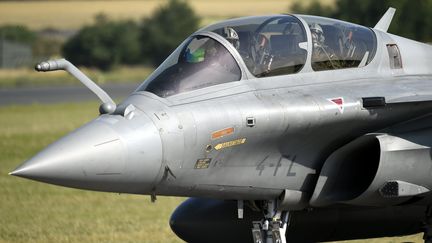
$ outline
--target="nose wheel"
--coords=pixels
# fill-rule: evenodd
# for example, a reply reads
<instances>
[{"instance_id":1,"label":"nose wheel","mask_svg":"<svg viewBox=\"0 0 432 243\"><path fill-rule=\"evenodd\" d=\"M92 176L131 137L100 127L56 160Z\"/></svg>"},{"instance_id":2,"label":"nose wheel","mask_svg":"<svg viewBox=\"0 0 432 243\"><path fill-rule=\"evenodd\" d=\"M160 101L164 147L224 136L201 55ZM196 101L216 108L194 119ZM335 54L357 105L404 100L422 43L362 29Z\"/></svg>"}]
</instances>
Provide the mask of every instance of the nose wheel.
<instances>
[{"instance_id":1,"label":"nose wheel","mask_svg":"<svg viewBox=\"0 0 432 243\"><path fill-rule=\"evenodd\" d=\"M286 243L286 239L285 234L287 227L289 223L289 211L281 211L277 209L276 205L277 201L275 199L270 201L266 201L263 210L265 213L264 218L260 221L252 221L253 227L252 226L253 243Z\"/></svg>"}]
</instances>

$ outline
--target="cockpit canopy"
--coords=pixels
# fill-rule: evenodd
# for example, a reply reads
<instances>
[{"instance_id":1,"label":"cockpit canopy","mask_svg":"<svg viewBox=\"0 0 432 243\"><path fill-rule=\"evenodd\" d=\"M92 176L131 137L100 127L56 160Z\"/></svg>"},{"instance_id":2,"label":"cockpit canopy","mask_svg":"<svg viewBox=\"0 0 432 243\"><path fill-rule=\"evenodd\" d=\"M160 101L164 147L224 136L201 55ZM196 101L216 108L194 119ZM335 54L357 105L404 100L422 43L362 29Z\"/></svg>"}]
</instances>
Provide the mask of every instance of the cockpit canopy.
<instances>
[{"instance_id":1,"label":"cockpit canopy","mask_svg":"<svg viewBox=\"0 0 432 243\"><path fill-rule=\"evenodd\" d=\"M300 17L306 21L310 29L312 42L312 53L311 64L314 71L328 70L364 66L370 63L375 54L377 45L374 32L370 29L359 25L327 18L312 16L300 15Z\"/></svg>"},{"instance_id":2,"label":"cockpit canopy","mask_svg":"<svg viewBox=\"0 0 432 243\"><path fill-rule=\"evenodd\" d=\"M287 15L271 16L245 18L228 21L213 25L202 30L214 32L224 37L236 48L250 72L256 77L264 77L296 73L301 70L305 63L307 55L307 39L306 32L300 20L294 16Z\"/></svg>"},{"instance_id":3,"label":"cockpit canopy","mask_svg":"<svg viewBox=\"0 0 432 243\"><path fill-rule=\"evenodd\" d=\"M293 74L301 71L308 61L308 50L312 51L310 65L314 71L318 71L365 66L373 59L377 47L375 34L368 28L345 22L321 17L307 16L275 15L277 16L268 16L250 17L228 20L203 28L187 39L160 65L138 89L138 91L149 91L161 97L166 97L184 92L224 83L242 80L245 68L257 78L264 77ZM307 31L310 31L311 40L308 41ZM304 20L308 25L304 24L300 19Z\"/></svg>"},{"instance_id":4,"label":"cockpit canopy","mask_svg":"<svg viewBox=\"0 0 432 243\"><path fill-rule=\"evenodd\" d=\"M228 82L237 81L241 79L241 71L236 61L226 48L222 44L210 37L201 35L197 35L189 38L168 57L149 77L138 90L143 90L151 92L161 97L167 97L176 94L197 89Z\"/></svg>"}]
</instances>

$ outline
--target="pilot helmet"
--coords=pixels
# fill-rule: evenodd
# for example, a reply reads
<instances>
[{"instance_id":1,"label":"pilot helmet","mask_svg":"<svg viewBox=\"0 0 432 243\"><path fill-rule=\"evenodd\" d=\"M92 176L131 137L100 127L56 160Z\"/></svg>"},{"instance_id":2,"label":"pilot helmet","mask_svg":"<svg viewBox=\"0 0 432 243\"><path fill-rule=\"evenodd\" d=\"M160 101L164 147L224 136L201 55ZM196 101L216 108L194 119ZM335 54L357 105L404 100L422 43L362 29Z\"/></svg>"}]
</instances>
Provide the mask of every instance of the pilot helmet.
<instances>
[{"instance_id":1,"label":"pilot helmet","mask_svg":"<svg viewBox=\"0 0 432 243\"><path fill-rule=\"evenodd\" d=\"M322 27L318 24L316 23L314 23L309 26L312 36L312 38L313 42L324 43L325 39L324 34L323 36L323 31Z\"/></svg>"},{"instance_id":2,"label":"pilot helmet","mask_svg":"<svg viewBox=\"0 0 432 243\"><path fill-rule=\"evenodd\" d=\"M224 38L228 40L236 49L239 49L240 45L239 37L236 31L231 27L225 27L224 30Z\"/></svg>"},{"instance_id":3,"label":"pilot helmet","mask_svg":"<svg viewBox=\"0 0 432 243\"><path fill-rule=\"evenodd\" d=\"M205 58L206 50L203 48L199 48L192 52L190 49L191 48L187 48L184 55L185 55L185 61L188 63L198 63L203 62Z\"/></svg>"}]
</instances>

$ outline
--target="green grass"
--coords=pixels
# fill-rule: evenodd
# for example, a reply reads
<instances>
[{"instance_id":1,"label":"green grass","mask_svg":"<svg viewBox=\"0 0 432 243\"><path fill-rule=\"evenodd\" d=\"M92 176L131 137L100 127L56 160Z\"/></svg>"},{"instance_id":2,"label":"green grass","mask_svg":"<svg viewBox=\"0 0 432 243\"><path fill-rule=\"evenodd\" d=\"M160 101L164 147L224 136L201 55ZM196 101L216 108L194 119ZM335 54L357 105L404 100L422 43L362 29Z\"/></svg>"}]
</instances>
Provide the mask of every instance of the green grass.
<instances>
[{"instance_id":1,"label":"green grass","mask_svg":"<svg viewBox=\"0 0 432 243\"><path fill-rule=\"evenodd\" d=\"M68 73L63 71L49 72L39 73L32 69L0 69L0 88L32 87L43 86L53 86L76 85L80 85L80 82ZM153 68L144 66L137 66L133 67L129 66L124 66L115 68L111 71L105 72L95 69L81 68L82 71L98 84L113 83L141 83L153 70Z\"/></svg>"},{"instance_id":2,"label":"green grass","mask_svg":"<svg viewBox=\"0 0 432 243\"><path fill-rule=\"evenodd\" d=\"M170 231L168 223L169 217L173 210L183 199L170 197L159 197L156 203L151 203L148 196L130 195L84 191L54 186L10 176L6 173L11 171L19 164L33 155L47 145L75 128L97 116L97 103L92 103L41 105L0 107L0 238L0 242L150 242L182 242Z\"/></svg>"},{"instance_id":3,"label":"green grass","mask_svg":"<svg viewBox=\"0 0 432 243\"><path fill-rule=\"evenodd\" d=\"M85 191L59 187L6 175L22 162L32 156L48 144L86 122L96 117L98 107L97 103L79 103L75 104L61 104L18 106L0 107L0 242L44 242L80 242L84 243L101 242L146 242L150 243L181 242L170 230L168 224L169 217L176 206L185 199L170 197L159 197L156 203L151 203L147 196L117 194ZM396 238L387 238L366 240L373 243L422 242L420 234L412 236ZM364 240L350 242L366 242Z\"/></svg>"}]
</instances>

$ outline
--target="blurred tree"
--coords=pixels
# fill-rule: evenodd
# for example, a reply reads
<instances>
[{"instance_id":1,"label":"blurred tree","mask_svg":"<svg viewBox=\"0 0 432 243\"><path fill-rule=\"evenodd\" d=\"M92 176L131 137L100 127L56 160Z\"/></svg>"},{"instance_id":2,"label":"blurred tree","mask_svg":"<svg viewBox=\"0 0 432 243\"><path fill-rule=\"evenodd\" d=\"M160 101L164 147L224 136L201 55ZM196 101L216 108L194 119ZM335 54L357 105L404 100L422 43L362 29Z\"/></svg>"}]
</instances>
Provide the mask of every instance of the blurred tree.
<instances>
[{"instance_id":1,"label":"blurred tree","mask_svg":"<svg viewBox=\"0 0 432 243\"><path fill-rule=\"evenodd\" d=\"M3 39L15 42L23 43L28 44L32 44L36 39L36 34L32 31L27 28L28 27L17 25L6 25L0 27L0 39Z\"/></svg>"},{"instance_id":2,"label":"blurred tree","mask_svg":"<svg viewBox=\"0 0 432 243\"><path fill-rule=\"evenodd\" d=\"M333 14L333 17L339 18L345 20L352 22L361 24L367 26L373 27L378 21L388 8L386 0L375 1L367 0L353 0L349 1L345 0L336 0L336 10Z\"/></svg>"},{"instance_id":3,"label":"blurred tree","mask_svg":"<svg viewBox=\"0 0 432 243\"><path fill-rule=\"evenodd\" d=\"M421 41L432 41L432 17L430 16L432 12L432 0L418 0L414 1L402 0L397 1L386 1L391 3L397 10L395 18L396 18L395 24L391 24L390 31L394 33L401 33L402 36L409 38L415 39ZM390 7L390 4L386 5Z\"/></svg>"},{"instance_id":4,"label":"blurred tree","mask_svg":"<svg viewBox=\"0 0 432 243\"><path fill-rule=\"evenodd\" d=\"M326 5L322 5L318 0L313 0L310 4L306 5L302 2L296 2L290 7L291 12L295 13L308 14L310 15L325 16L329 17L332 16L334 10L330 7Z\"/></svg>"},{"instance_id":5,"label":"blurred tree","mask_svg":"<svg viewBox=\"0 0 432 243\"><path fill-rule=\"evenodd\" d=\"M154 65L158 65L190 34L197 30L200 19L194 12L192 8L188 5L186 1L180 0L170 0L167 5L164 6L159 9L151 16L143 20L141 30L141 36L140 38L142 46L142 54L150 59L150 62Z\"/></svg>"},{"instance_id":6,"label":"blurred tree","mask_svg":"<svg viewBox=\"0 0 432 243\"><path fill-rule=\"evenodd\" d=\"M61 50L63 43L61 40L56 39L52 39L44 37L38 37L34 42L32 46L33 54L36 58L37 59L41 61L47 59L49 59L54 56L59 56L61 52Z\"/></svg>"},{"instance_id":7,"label":"blurred tree","mask_svg":"<svg viewBox=\"0 0 432 243\"><path fill-rule=\"evenodd\" d=\"M118 64L150 63L154 65L160 64L186 37L197 29L199 24L199 18L194 12L192 8L183 0L170 0L167 5L160 8L151 16L145 19L141 22L141 26L132 21L119 21L115 22L111 20L104 14L100 14L95 17L95 24L83 27L76 35L66 42L63 48L63 55L75 64L82 65L91 66L106 70Z\"/></svg>"},{"instance_id":8,"label":"blurred tree","mask_svg":"<svg viewBox=\"0 0 432 243\"><path fill-rule=\"evenodd\" d=\"M340 19L370 27L374 26L389 7L393 7L397 9L396 14L390 27L389 32L397 34L405 37L414 39L425 42L432 41L432 19L429 14L432 13L432 0L418 0L414 1L404 0L344 0L336 0L334 8L332 8L321 5L318 1L314 1L309 5L305 6L299 2L295 3L290 11L301 13L324 16Z\"/></svg>"},{"instance_id":9,"label":"blurred tree","mask_svg":"<svg viewBox=\"0 0 432 243\"><path fill-rule=\"evenodd\" d=\"M109 20L104 14L100 14L95 17L95 24L83 27L76 35L66 42L63 48L63 55L75 64L96 67L105 70L109 69L116 65L121 63L130 64L136 63L140 61L139 27L134 21L120 21L116 22Z\"/></svg>"}]
</instances>

